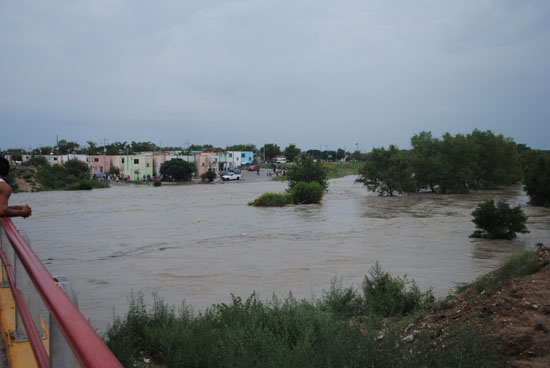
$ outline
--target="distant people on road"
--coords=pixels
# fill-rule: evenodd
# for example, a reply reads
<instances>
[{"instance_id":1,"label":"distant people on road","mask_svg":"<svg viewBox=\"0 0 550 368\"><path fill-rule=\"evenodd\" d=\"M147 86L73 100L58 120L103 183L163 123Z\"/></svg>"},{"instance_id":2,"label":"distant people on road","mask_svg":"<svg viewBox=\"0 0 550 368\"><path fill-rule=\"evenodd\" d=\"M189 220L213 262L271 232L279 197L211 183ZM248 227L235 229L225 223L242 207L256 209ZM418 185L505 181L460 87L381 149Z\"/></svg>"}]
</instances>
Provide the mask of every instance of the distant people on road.
<instances>
[{"instance_id":1,"label":"distant people on road","mask_svg":"<svg viewBox=\"0 0 550 368\"><path fill-rule=\"evenodd\" d=\"M9 173L9 161L2 157L0 157L0 217L21 217L26 218L32 215L32 211L31 207L26 204L22 206L9 206L9 199L11 195L12 189L5 180L5 179Z\"/></svg>"}]
</instances>

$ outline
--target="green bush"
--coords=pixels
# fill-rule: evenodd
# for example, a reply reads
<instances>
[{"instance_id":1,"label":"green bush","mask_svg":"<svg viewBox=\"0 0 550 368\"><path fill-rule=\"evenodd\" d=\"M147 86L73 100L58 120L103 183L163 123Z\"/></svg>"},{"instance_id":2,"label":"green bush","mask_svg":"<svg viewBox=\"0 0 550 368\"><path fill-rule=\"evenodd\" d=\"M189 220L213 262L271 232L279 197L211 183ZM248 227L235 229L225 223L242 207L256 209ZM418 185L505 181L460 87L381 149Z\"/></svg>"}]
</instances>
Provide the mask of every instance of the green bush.
<instances>
[{"instance_id":1,"label":"green bush","mask_svg":"<svg viewBox=\"0 0 550 368\"><path fill-rule=\"evenodd\" d=\"M155 187L157 187L161 186L161 181L157 180L153 183L154 188Z\"/></svg>"},{"instance_id":2,"label":"green bush","mask_svg":"<svg viewBox=\"0 0 550 368\"><path fill-rule=\"evenodd\" d=\"M215 172L209 170L201 175L201 179L204 181L208 181L209 183L213 182L216 178L217 176Z\"/></svg>"},{"instance_id":3,"label":"green bush","mask_svg":"<svg viewBox=\"0 0 550 368\"><path fill-rule=\"evenodd\" d=\"M489 200L480 204L472 213L474 218L472 221L476 226L476 231L470 236L476 238L505 239L512 239L516 237L516 233L528 233L526 226L527 217L518 205L512 209L505 201L500 201L495 205L494 200Z\"/></svg>"},{"instance_id":4,"label":"green bush","mask_svg":"<svg viewBox=\"0 0 550 368\"><path fill-rule=\"evenodd\" d=\"M539 261L537 254L533 251L526 251L521 253L513 255L506 259L502 265L494 272L482 276L472 283L461 287L458 291L462 291L472 286L473 285L478 292L495 290L497 288L504 282L512 278L536 273L546 264Z\"/></svg>"},{"instance_id":5,"label":"green bush","mask_svg":"<svg viewBox=\"0 0 550 368\"><path fill-rule=\"evenodd\" d=\"M306 155L299 158L299 160L287 171L286 175L289 182L289 191L299 182L316 182L320 184L323 190L327 190L328 186L327 175L327 171L321 161L314 161L312 156Z\"/></svg>"},{"instance_id":6,"label":"green bush","mask_svg":"<svg viewBox=\"0 0 550 368\"><path fill-rule=\"evenodd\" d=\"M435 298L431 290L422 293L414 281L408 281L406 277L393 277L388 273L382 270L379 263L377 262L369 272L369 276L365 276L363 284L363 290L367 312L386 317L401 315L405 315L420 309L431 307L435 302Z\"/></svg>"},{"instance_id":7,"label":"green bush","mask_svg":"<svg viewBox=\"0 0 550 368\"><path fill-rule=\"evenodd\" d=\"M323 196L324 192L322 187L319 183L315 182L298 182L292 189L290 193L292 197L295 204L312 204L319 203Z\"/></svg>"},{"instance_id":8,"label":"green bush","mask_svg":"<svg viewBox=\"0 0 550 368\"><path fill-rule=\"evenodd\" d=\"M288 205L293 203L293 199L291 193L265 193L253 201L249 202L249 205L259 207L280 207Z\"/></svg>"}]
</instances>

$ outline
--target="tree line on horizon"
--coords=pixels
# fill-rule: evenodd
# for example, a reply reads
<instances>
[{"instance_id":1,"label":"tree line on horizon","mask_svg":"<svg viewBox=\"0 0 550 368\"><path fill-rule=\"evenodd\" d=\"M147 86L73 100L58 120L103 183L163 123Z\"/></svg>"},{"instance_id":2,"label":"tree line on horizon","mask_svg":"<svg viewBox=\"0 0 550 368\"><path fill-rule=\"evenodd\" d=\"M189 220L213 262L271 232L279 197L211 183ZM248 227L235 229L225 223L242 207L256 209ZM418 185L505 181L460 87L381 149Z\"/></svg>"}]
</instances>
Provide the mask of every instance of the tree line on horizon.
<instances>
[{"instance_id":1,"label":"tree line on horizon","mask_svg":"<svg viewBox=\"0 0 550 368\"><path fill-rule=\"evenodd\" d=\"M364 184L367 188L384 196L392 196L397 193L430 192L445 194L450 193L466 193L471 190L490 189L511 185L522 181L532 204L550 206L550 152L532 149L523 144L516 144L512 138L506 138L502 134L496 135L491 130L483 131L475 129L472 133L452 135L446 132L440 139L432 136L431 132L423 131L411 137L411 150L402 150L391 144L387 149L383 147L375 148L365 156L358 181Z\"/></svg>"}]
</instances>

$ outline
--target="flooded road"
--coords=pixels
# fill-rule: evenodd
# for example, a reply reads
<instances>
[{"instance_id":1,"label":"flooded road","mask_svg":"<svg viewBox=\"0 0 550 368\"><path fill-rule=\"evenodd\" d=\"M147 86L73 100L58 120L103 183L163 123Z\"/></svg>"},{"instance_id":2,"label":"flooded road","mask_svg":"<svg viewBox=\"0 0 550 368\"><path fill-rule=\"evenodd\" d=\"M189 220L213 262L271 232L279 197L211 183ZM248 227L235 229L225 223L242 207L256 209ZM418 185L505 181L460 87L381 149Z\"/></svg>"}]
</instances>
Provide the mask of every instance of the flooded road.
<instances>
[{"instance_id":1,"label":"flooded road","mask_svg":"<svg viewBox=\"0 0 550 368\"><path fill-rule=\"evenodd\" d=\"M196 312L213 304L230 300L231 293L246 297L256 290L262 299L270 298L272 294L285 295L290 291L297 297L321 296L334 277L342 278L344 286L359 286L372 265L378 260L384 269L395 275L407 274L424 289L432 286L437 295L444 296L458 283L470 281L493 268L508 254L533 246L537 242L550 243L550 209L526 206L527 198L519 186L506 190L453 196L422 194L391 198L379 197L354 181L354 176L330 181L329 191L320 205L279 208L253 208L246 204L266 191L283 192L287 183L264 181L245 181L211 185L165 186L117 186L102 190L66 192L20 193L13 196L11 204L29 203L33 208L33 216L27 220L14 219L15 226L28 233L35 251L53 275L67 275L78 295L80 308L95 328L103 332L115 314L125 313L129 291L142 291L148 301L155 292L170 304L178 306L184 299ZM521 204L530 217L527 225L531 233L521 234L513 241L472 240L467 237L474 229L470 214L478 203L491 198L505 199L514 205Z\"/></svg>"}]
</instances>

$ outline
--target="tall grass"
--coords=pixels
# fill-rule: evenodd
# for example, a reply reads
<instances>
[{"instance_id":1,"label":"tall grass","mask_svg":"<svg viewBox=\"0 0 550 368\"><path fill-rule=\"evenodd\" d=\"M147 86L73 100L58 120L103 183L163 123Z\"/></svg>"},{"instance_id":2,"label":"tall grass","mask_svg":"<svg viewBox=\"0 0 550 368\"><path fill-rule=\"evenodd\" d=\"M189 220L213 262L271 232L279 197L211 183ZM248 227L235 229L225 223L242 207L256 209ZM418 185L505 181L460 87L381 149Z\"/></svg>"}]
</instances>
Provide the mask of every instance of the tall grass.
<instances>
[{"instance_id":1,"label":"tall grass","mask_svg":"<svg viewBox=\"0 0 550 368\"><path fill-rule=\"evenodd\" d=\"M320 299L308 300L298 300L291 295L282 299L275 297L264 302L254 293L246 300L233 296L231 303L216 305L199 314L193 314L184 303L178 309L169 306L156 296L151 309L146 307L143 296L139 293L131 295L128 313L122 318L116 318L105 335L106 343L125 367L145 366L144 361L149 360L166 367L412 367L456 367L500 366L499 358L492 353L494 349L491 341L480 331L473 328L464 328L448 331L447 340L437 343L431 339L428 332L420 333L414 343L406 343L402 341L403 324L407 322L402 315L389 320L376 313L377 308L369 307L366 298L372 297L372 293L361 295L355 288L343 288L340 281L334 279L331 287ZM380 270L368 279L383 277L378 282L396 283L395 279ZM351 317L365 317L361 323L351 323ZM395 303L403 303L403 298L397 298ZM406 308L391 308L402 312ZM406 293L409 289L405 288L400 291Z\"/></svg>"}]
</instances>

